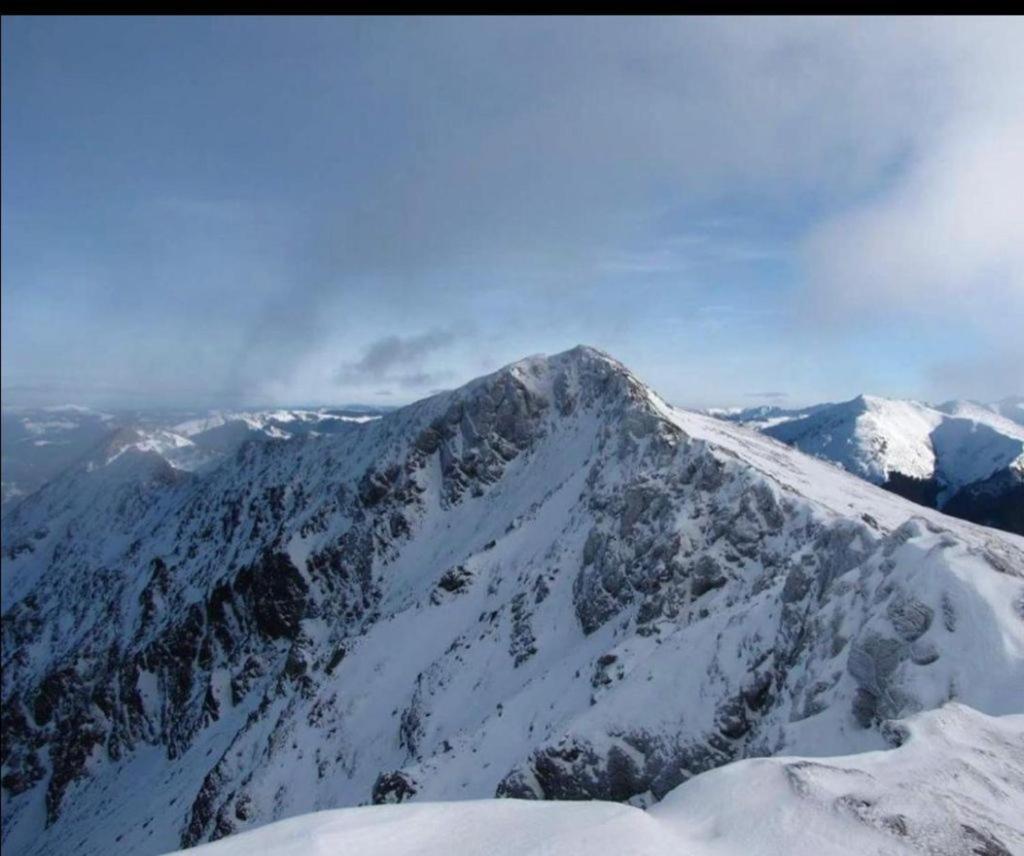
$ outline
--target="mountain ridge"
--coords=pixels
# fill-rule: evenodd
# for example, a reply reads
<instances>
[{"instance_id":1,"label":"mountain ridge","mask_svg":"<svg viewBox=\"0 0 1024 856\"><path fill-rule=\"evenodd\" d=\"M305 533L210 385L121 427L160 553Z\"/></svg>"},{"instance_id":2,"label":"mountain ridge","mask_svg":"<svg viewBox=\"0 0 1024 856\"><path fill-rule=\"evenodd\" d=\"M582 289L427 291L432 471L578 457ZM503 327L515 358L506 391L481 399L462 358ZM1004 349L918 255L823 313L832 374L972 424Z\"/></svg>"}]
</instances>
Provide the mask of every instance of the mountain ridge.
<instances>
[{"instance_id":1,"label":"mountain ridge","mask_svg":"<svg viewBox=\"0 0 1024 856\"><path fill-rule=\"evenodd\" d=\"M4 841L15 852L143 852L193 844L315 808L376 802L493 796L600 798L650 805L691 775L738 758L789 751L832 753L882 747L884 720L958 698L988 713L1007 713L1024 705L1024 630L1015 606L1024 596L1024 541L923 509L754 431L670 407L617 361L590 348L527 359L457 389L330 434L248 442L212 470L170 484L132 485L103 505L88 488L102 471L75 474L75 485L56 483L24 501L4 520L4 579L20 579L4 602ZM141 774L154 783L145 793L130 789Z\"/></svg>"}]
</instances>

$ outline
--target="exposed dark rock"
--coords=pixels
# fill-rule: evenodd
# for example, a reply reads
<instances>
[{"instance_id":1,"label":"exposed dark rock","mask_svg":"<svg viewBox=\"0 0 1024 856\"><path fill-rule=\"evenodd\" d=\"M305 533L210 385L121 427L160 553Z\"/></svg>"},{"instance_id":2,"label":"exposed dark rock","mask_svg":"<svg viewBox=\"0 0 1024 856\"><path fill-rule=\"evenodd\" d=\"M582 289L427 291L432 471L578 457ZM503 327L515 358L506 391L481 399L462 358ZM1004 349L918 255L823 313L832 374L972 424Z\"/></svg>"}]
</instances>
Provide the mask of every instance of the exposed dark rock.
<instances>
[{"instance_id":1,"label":"exposed dark rock","mask_svg":"<svg viewBox=\"0 0 1024 856\"><path fill-rule=\"evenodd\" d=\"M691 593L694 598L700 597L708 592L722 587L728 582L727 578L723 573L718 563L710 556L705 555L700 557L695 566L691 580Z\"/></svg>"},{"instance_id":2,"label":"exposed dark rock","mask_svg":"<svg viewBox=\"0 0 1024 856\"><path fill-rule=\"evenodd\" d=\"M762 672L755 675L744 687L742 694L745 704L753 711L758 711L766 707L771 702L772 673L768 672Z\"/></svg>"},{"instance_id":3,"label":"exposed dark rock","mask_svg":"<svg viewBox=\"0 0 1024 856\"><path fill-rule=\"evenodd\" d=\"M620 735L602 755L589 742L579 738L569 738L554 746L548 746L534 752L525 766L512 769L499 784L495 795L500 797L581 800L595 799L624 801L649 792L658 800L691 776L720 765L736 757L733 741L716 734L707 735L705 742L681 743L664 737L638 732Z\"/></svg>"},{"instance_id":4,"label":"exposed dark rock","mask_svg":"<svg viewBox=\"0 0 1024 856\"><path fill-rule=\"evenodd\" d=\"M622 671L621 666L616 670L610 669L618 660L617 656L611 653L602 655L597 659L594 672L591 679L591 686L595 689L609 685L618 677L622 677Z\"/></svg>"},{"instance_id":5,"label":"exposed dark rock","mask_svg":"<svg viewBox=\"0 0 1024 856\"><path fill-rule=\"evenodd\" d=\"M872 692L860 686L853 695L851 711L856 722L863 728L868 728L875 724L877 720L878 699Z\"/></svg>"},{"instance_id":6,"label":"exposed dark rock","mask_svg":"<svg viewBox=\"0 0 1024 856\"><path fill-rule=\"evenodd\" d=\"M990 831L979 830L969 825L962 824L961 828L964 834L965 844L971 848L971 852L980 856L1013 856L1010 850Z\"/></svg>"},{"instance_id":7,"label":"exposed dark rock","mask_svg":"<svg viewBox=\"0 0 1024 856\"><path fill-rule=\"evenodd\" d=\"M437 584L438 588L449 593L459 593L465 591L472 580L473 576L472 572L460 565L449 569L442 575Z\"/></svg>"},{"instance_id":8,"label":"exposed dark rock","mask_svg":"<svg viewBox=\"0 0 1024 856\"><path fill-rule=\"evenodd\" d=\"M724 704L720 705L716 712L716 723L719 730L724 736L730 739L738 739L744 736L751 728L751 724L748 718L746 706L740 698L728 699Z\"/></svg>"},{"instance_id":9,"label":"exposed dark rock","mask_svg":"<svg viewBox=\"0 0 1024 856\"><path fill-rule=\"evenodd\" d=\"M513 658L515 667L520 666L537 653L536 640L532 630L531 615L528 605L526 592L521 592L514 596L511 606L511 613L513 622L511 640L509 652Z\"/></svg>"},{"instance_id":10,"label":"exposed dark rock","mask_svg":"<svg viewBox=\"0 0 1024 856\"><path fill-rule=\"evenodd\" d=\"M300 621L307 611L308 586L302 575L285 554L266 552L258 562L244 568L234 580L234 589L245 599L259 629L264 635L272 639L293 639L298 635Z\"/></svg>"},{"instance_id":11,"label":"exposed dark rock","mask_svg":"<svg viewBox=\"0 0 1024 856\"><path fill-rule=\"evenodd\" d=\"M203 840L209 827L215 819L218 803L224 783L224 778L218 765L207 774L191 807L188 822L181 834L180 842L182 847L186 848L194 846Z\"/></svg>"},{"instance_id":12,"label":"exposed dark rock","mask_svg":"<svg viewBox=\"0 0 1024 856\"><path fill-rule=\"evenodd\" d=\"M942 506L944 513L977 523L1024 535L1024 470L1005 469L997 472L985 480L968 485L962 488Z\"/></svg>"},{"instance_id":13,"label":"exposed dark rock","mask_svg":"<svg viewBox=\"0 0 1024 856\"><path fill-rule=\"evenodd\" d=\"M811 590L814 579L813 571L809 568L801 565L794 565L788 573L780 596L783 603L793 603L803 600Z\"/></svg>"},{"instance_id":14,"label":"exposed dark rock","mask_svg":"<svg viewBox=\"0 0 1024 856\"><path fill-rule=\"evenodd\" d=\"M418 783L409 775L401 769L380 774L373 785L371 800L374 805L405 802L418 792Z\"/></svg>"},{"instance_id":15,"label":"exposed dark rock","mask_svg":"<svg viewBox=\"0 0 1024 856\"><path fill-rule=\"evenodd\" d=\"M880 486L915 503L935 509L941 487L937 480L933 477L925 479L913 477L899 472L894 471L889 473L887 480Z\"/></svg>"},{"instance_id":16,"label":"exposed dark rock","mask_svg":"<svg viewBox=\"0 0 1024 856\"><path fill-rule=\"evenodd\" d=\"M906 641L911 642L917 639L927 631L931 624L934 614L932 608L909 595L899 594L891 600L887 609L887 616L899 636Z\"/></svg>"},{"instance_id":17,"label":"exposed dark rock","mask_svg":"<svg viewBox=\"0 0 1024 856\"><path fill-rule=\"evenodd\" d=\"M347 652L345 646L342 645L337 648L332 655L325 668L326 674L331 675L334 671L341 663L345 657Z\"/></svg>"}]
</instances>

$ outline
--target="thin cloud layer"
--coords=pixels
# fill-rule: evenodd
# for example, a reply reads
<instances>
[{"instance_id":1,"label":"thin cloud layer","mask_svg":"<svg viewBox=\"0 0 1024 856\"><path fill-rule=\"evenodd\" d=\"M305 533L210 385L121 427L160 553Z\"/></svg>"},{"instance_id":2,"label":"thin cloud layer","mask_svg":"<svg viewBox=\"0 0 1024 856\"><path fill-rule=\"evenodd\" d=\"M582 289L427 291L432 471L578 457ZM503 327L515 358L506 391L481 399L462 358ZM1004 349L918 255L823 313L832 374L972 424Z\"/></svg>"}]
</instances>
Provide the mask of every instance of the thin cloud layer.
<instances>
[{"instance_id":1,"label":"thin cloud layer","mask_svg":"<svg viewBox=\"0 0 1024 856\"><path fill-rule=\"evenodd\" d=\"M403 337L392 335L376 340L367 347L362 357L357 361L343 367L339 374L339 379L350 377L362 379L373 379L382 377L398 366L405 366L419 360L443 347L451 343L452 333L435 329L416 336Z\"/></svg>"},{"instance_id":2,"label":"thin cloud layer","mask_svg":"<svg viewBox=\"0 0 1024 856\"><path fill-rule=\"evenodd\" d=\"M842 313L909 313L930 317L956 317L982 326L986 331L1006 339L1018 339L1024 311L1024 87L1019 118L998 123L977 121L951 130L941 143L929 148L898 182L878 198L837 216L813 230L806 244L809 272L819 301Z\"/></svg>"},{"instance_id":3,"label":"thin cloud layer","mask_svg":"<svg viewBox=\"0 0 1024 856\"><path fill-rule=\"evenodd\" d=\"M1021 127L1024 25L1019 19L399 19L5 20L3 49L3 382L5 392L67 380L103 399L110 389L139 388L159 401L212 395L226 401L327 401L353 388L410 399L520 356L586 341L613 351L670 396L692 403L741 398L784 377L794 399L838 398L868 389L922 395L952 336L966 357L983 363L992 336L1015 354L1010 320L1022 307ZM488 347L486 366L466 341L444 346L434 333L473 324ZM888 344L865 338L882 320L893 334Z\"/></svg>"},{"instance_id":4,"label":"thin cloud layer","mask_svg":"<svg viewBox=\"0 0 1024 856\"><path fill-rule=\"evenodd\" d=\"M459 334L454 331L438 329L407 337L390 335L374 341L367 347L359 360L343 365L336 374L336 380L341 388L360 388L383 381L392 382L405 389L424 389L445 379L450 375L447 371L431 372L417 368L426 358L452 344Z\"/></svg>"}]
</instances>

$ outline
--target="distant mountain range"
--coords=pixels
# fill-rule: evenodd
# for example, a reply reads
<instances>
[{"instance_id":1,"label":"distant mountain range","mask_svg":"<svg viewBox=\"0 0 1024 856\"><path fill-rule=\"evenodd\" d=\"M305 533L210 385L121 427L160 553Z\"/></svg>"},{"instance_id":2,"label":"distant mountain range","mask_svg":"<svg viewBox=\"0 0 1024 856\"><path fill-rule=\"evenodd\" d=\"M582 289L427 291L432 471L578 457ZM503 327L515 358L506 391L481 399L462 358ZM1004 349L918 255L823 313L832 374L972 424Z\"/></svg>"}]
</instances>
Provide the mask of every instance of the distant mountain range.
<instances>
[{"instance_id":1,"label":"distant mountain range","mask_svg":"<svg viewBox=\"0 0 1024 856\"><path fill-rule=\"evenodd\" d=\"M473 817L509 835L522 823L572 824L572 806L543 817L508 801L446 810L416 803L487 798L606 801L584 809L596 826L564 852L633 852L617 834L643 828L686 853L751 853L773 842L817 842L819 854L837 840L855 851L907 853L921 840L936 854L1015 852L1024 837L1006 807L1020 800L1019 722L990 719L1024 711L1024 538L928 509L745 426L672 407L612 357L583 346L553 357L530 357L466 385L382 415L211 419L139 428L97 420L104 435L70 465L12 506L2 521L2 837L7 856L153 854L223 838L321 809L383 804L335 819L313 817L225 843L218 852L286 852L280 836L296 829L303 854L322 841L345 852L402 853L439 823L459 822L464 845L487 830L453 818ZM933 737L907 752L833 761L764 756L830 756L885 749L918 726ZM193 470L170 462L193 448L218 454ZM377 850L353 845L363 822L378 825ZM888 461L920 460L885 433ZM34 423L23 430L41 440L71 429ZM970 454L954 473L981 474ZM977 805L1004 793L1007 805Z\"/></svg>"},{"instance_id":2,"label":"distant mountain range","mask_svg":"<svg viewBox=\"0 0 1024 856\"><path fill-rule=\"evenodd\" d=\"M862 395L850 401L791 410L774 407L709 411L720 418L753 427L804 452L832 462L869 481L919 503L971 521L1024 534L1024 397L1009 398L987 405L957 400L934 406L912 401Z\"/></svg>"},{"instance_id":3,"label":"distant mountain range","mask_svg":"<svg viewBox=\"0 0 1024 856\"><path fill-rule=\"evenodd\" d=\"M15 503L64 471L90 456L103 461L130 449L153 452L178 469L197 472L212 465L233 452L245 441L263 436L283 439L309 433L330 433L344 423L373 419L388 409L359 406L307 409L174 411L156 410L105 412L73 405L41 408L4 408L2 415L2 506L5 514Z\"/></svg>"}]
</instances>

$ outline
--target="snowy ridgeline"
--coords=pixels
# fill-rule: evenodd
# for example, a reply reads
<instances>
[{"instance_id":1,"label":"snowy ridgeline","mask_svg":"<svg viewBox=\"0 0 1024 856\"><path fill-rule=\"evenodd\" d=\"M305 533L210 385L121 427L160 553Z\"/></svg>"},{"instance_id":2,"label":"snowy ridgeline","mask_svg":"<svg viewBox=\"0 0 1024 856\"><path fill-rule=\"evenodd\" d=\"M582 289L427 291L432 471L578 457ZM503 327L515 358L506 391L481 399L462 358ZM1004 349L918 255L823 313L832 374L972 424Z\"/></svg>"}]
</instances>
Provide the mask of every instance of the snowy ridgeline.
<instances>
[{"instance_id":1,"label":"snowy ridgeline","mask_svg":"<svg viewBox=\"0 0 1024 856\"><path fill-rule=\"evenodd\" d=\"M1024 715L989 718L967 707L952 703L891 726L891 737L899 748L836 758L776 758L739 761L702 774L681 785L648 811L610 802L537 802L490 800L352 808L305 815L188 851L196 856L307 856L311 853L351 853L366 856L608 856L750 856L856 856L905 854L1009 856L1024 852Z\"/></svg>"},{"instance_id":2,"label":"snowy ridgeline","mask_svg":"<svg viewBox=\"0 0 1024 856\"><path fill-rule=\"evenodd\" d=\"M382 411L365 407L239 411L208 410L203 412L163 410L123 411L108 413L76 405L40 408L4 408L2 414L2 445L3 467L1 512L8 513L19 501L74 466L88 461L100 467L127 453L147 452L182 471L201 471L211 468L248 440L263 437L285 439L305 434L317 434L334 432L348 422L363 422L378 418Z\"/></svg>"},{"instance_id":3,"label":"snowy ridgeline","mask_svg":"<svg viewBox=\"0 0 1024 856\"><path fill-rule=\"evenodd\" d=\"M463 387L368 421L291 437L259 436L200 472L184 472L144 448L87 460L21 501L3 520L3 842L6 854L154 854L236 835L283 818L348 806L508 797L542 800L602 800L631 806L565 809L619 812L641 824L669 810L676 787L697 788L705 772L742 759L788 755L830 756L883 749L891 734L890 721L957 701L991 716L1024 712L1024 540L925 508L744 426L672 408L607 355L582 347L550 358L529 358ZM499 811L549 811L514 802Z\"/></svg>"},{"instance_id":4,"label":"snowy ridgeline","mask_svg":"<svg viewBox=\"0 0 1024 856\"><path fill-rule=\"evenodd\" d=\"M808 454L831 461L850 472L926 506L942 508L947 514L1024 535L1024 398L1010 398L987 406L958 400L932 406L918 402L862 395L850 401L791 410L774 407L709 411L720 418L753 427Z\"/></svg>"}]
</instances>

